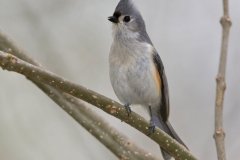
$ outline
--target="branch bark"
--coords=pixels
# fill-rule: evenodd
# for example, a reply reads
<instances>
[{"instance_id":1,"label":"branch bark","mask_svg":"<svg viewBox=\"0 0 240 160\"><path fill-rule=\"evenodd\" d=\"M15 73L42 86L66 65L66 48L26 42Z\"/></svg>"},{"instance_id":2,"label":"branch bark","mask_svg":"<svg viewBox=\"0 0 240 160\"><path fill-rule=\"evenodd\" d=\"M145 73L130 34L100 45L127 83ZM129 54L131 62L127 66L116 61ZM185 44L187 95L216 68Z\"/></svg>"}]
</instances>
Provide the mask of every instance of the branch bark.
<instances>
[{"instance_id":1,"label":"branch bark","mask_svg":"<svg viewBox=\"0 0 240 160\"><path fill-rule=\"evenodd\" d=\"M53 73L47 71L36 66L30 64L8 53L0 52L0 66L4 69L8 69L6 70L13 71L25 75L26 77L30 77L37 81L47 84L57 89L67 93L73 96L81 99L101 109L111 115L127 123L138 130L146 135L150 134L149 133L148 126L149 126L148 122L139 115L133 112L132 112L130 116L128 117L126 112L123 106L117 102L114 101L100 94L62 78ZM152 133L149 137L170 153L173 157L180 160L181 159L196 160L196 158L183 146L162 131L157 127L153 135Z\"/></svg>"},{"instance_id":2,"label":"branch bark","mask_svg":"<svg viewBox=\"0 0 240 160\"><path fill-rule=\"evenodd\" d=\"M50 86L40 83L30 77L29 76L29 80L33 82L36 85L45 93L57 104L73 118L81 125L87 130L121 160L127 160L131 159L136 160L143 160L147 159L154 160L158 160L160 159L140 148L130 141L128 138L112 127L99 116L88 107L77 99L76 98L57 90ZM20 58L28 62L37 66L41 66L38 63L29 57L21 50L17 47L4 35L0 31L0 50L11 52L11 54L15 55Z\"/></svg>"},{"instance_id":3,"label":"branch bark","mask_svg":"<svg viewBox=\"0 0 240 160\"><path fill-rule=\"evenodd\" d=\"M216 89L215 111L215 130L214 137L216 145L218 160L225 160L226 158L225 147L224 143L225 133L223 127L223 109L224 95L226 87L225 76L226 71L227 55L229 39L230 28L232 23L229 15L229 11L228 0L223 0L223 16L220 21L220 22L222 26L222 35L221 50L219 67L218 72L216 79L217 84Z\"/></svg>"}]
</instances>

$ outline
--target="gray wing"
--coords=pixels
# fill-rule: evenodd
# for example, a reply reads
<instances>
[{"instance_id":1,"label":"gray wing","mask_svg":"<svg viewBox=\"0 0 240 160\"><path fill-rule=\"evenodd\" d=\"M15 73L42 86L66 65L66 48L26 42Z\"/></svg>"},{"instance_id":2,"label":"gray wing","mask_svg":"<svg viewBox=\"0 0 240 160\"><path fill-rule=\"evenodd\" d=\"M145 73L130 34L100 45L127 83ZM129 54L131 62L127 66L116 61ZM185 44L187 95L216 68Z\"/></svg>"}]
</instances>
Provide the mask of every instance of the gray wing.
<instances>
[{"instance_id":1,"label":"gray wing","mask_svg":"<svg viewBox=\"0 0 240 160\"><path fill-rule=\"evenodd\" d=\"M162 84L161 90L162 94L160 108L160 114L164 122L165 120L165 123L168 119L169 115L169 98L168 85L166 75L164 69L164 67L162 61L160 57L156 51L155 50L153 54L153 58L154 64L155 64L160 76Z\"/></svg>"}]
</instances>

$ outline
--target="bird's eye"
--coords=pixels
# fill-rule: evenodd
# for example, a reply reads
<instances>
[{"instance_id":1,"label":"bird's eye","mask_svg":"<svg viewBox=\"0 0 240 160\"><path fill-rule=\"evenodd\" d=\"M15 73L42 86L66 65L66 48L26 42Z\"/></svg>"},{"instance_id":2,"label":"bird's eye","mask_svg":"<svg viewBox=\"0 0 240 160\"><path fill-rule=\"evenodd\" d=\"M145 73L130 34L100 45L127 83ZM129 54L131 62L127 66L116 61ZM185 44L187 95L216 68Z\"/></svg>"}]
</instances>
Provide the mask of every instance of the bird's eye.
<instances>
[{"instance_id":1,"label":"bird's eye","mask_svg":"<svg viewBox=\"0 0 240 160\"><path fill-rule=\"evenodd\" d=\"M125 16L123 20L125 21L123 22L129 22L130 20L130 16Z\"/></svg>"}]
</instances>

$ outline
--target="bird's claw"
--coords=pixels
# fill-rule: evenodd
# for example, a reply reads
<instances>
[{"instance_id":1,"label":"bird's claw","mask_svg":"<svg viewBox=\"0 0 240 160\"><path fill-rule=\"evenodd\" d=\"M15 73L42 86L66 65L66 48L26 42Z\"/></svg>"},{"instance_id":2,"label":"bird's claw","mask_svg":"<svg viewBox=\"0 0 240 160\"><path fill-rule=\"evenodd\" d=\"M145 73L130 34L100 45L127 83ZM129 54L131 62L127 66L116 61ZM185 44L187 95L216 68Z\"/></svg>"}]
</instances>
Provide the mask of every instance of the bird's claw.
<instances>
[{"instance_id":1,"label":"bird's claw","mask_svg":"<svg viewBox=\"0 0 240 160\"><path fill-rule=\"evenodd\" d=\"M154 122L150 121L150 126L148 128L149 131L148 136L154 133L155 131L156 126Z\"/></svg>"},{"instance_id":2,"label":"bird's claw","mask_svg":"<svg viewBox=\"0 0 240 160\"><path fill-rule=\"evenodd\" d=\"M148 128L149 131L148 136L154 133L155 132L155 128L156 126L154 120L153 113L152 115L152 110L151 106L149 106L149 110L150 116L151 117L150 124Z\"/></svg>"},{"instance_id":3,"label":"bird's claw","mask_svg":"<svg viewBox=\"0 0 240 160\"><path fill-rule=\"evenodd\" d=\"M129 104L125 104L124 106L127 112L128 116L129 117L131 113L132 112Z\"/></svg>"}]
</instances>

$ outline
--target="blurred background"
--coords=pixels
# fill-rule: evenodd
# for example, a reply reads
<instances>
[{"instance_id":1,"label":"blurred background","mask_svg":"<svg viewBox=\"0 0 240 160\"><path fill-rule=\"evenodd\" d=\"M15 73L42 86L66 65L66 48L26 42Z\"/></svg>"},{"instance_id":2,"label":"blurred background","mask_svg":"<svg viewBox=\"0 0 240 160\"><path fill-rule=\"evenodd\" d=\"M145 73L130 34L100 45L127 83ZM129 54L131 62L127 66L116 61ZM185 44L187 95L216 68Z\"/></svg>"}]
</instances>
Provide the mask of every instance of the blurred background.
<instances>
[{"instance_id":1,"label":"blurred background","mask_svg":"<svg viewBox=\"0 0 240 160\"><path fill-rule=\"evenodd\" d=\"M170 118L171 123L194 155L201 159L211 160L216 159L215 143L213 138L214 124L215 79L217 72L220 51L221 35L221 27L218 21L222 15L222 1L196 0L175 1L161 0L134 0L145 20L148 32L164 63L169 83L171 111ZM113 13L118 1L100 0L67 0L0 0L0 30L11 38L15 43L46 68L72 81L87 87L116 100L117 99L111 87L108 74L108 54L112 39L111 34L111 25L107 18ZM0 70L0 160L71 160L76 159L93 160L97 159L116 160L115 156L63 111L35 86L20 75L11 72ZM240 106L240 94L239 89L240 75L239 71L240 63L240 17L240 0L230 0L230 13L233 23L231 31L227 71L227 87L224 106L224 126L226 133L226 149L228 159L238 159L240 155L240 142L239 138L240 132ZM161 155L158 145L119 120L104 113L100 110L94 109L100 114L113 126L125 133L130 139L147 150L157 155ZM138 106L133 110L140 110Z\"/></svg>"}]
</instances>

